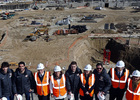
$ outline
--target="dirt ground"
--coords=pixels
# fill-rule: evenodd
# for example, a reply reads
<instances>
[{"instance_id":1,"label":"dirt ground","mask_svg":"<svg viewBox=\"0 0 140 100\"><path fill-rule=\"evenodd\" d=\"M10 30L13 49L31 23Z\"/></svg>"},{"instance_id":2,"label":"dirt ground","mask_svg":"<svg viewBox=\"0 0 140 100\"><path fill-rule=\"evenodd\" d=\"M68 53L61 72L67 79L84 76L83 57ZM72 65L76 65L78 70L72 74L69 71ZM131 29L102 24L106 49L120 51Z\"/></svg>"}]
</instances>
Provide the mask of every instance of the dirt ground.
<instances>
[{"instance_id":1,"label":"dirt ground","mask_svg":"<svg viewBox=\"0 0 140 100\"><path fill-rule=\"evenodd\" d=\"M62 11L56 10L41 10L16 12L16 16L10 19L6 20L0 20L0 27L1 33L6 31L8 33L7 36L0 46L0 63L4 62L2 61L14 62L18 63L20 61L25 61L28 68L32 70L32 71L36 71L36 67L38 63L42 62L45 66L46 64L46 69L52 71L53 67L57 64L61 66L62 67L67 67L70 63L72 60L77 61L79 67L82 68L87 64L91 64L94 68L97 61L103 61L103 56L102 54L104 49L107 42L107 39L92 39L87 36L90 35L93 30L99 30L104 28L104 24L107 23L134 23L139 24L139 22L138 21L134 21L134 18L140 18L140 12L136 13L132 13L133 10L129 7L124 10L112 10L107 8L104 10L95 10L91 8L87 7L89 8L79 9L67 9ZM30 24L32 20L36 20L41 22L44 24L51 24L49 28L49 33L52 40L48 42L47 42L41 37L36 40L38 41L30 42L32 41L24 42L23 43L24 38L32 32L33 32L35 27L28 27L22 25ZM68 26L67 25L61 26L57 26L56 27L55 22L64 18L68 16L69 15L74 18L74 21L70 24L73 25L86 25L87 29L88 29L86 32L78 34L73 34L62 36L56 36L52 35L53 32L58 29L68 28ZM105 18L99 19L98 18L97 23L77 23L76 21L81 19L84 16L91 15L93 14L99 14L106 15ZM26 18L29 20L27 21L19 21L18 17L22 17L21 16ZM12 66L13 70L14 69L18 66ZM97 59L95 63L92 58ZM112 66L112 62L109 67ZM101 31L100 31L101 34L103 32ZM93 34L98 34L98 32L96 33Z\"/></svg>"}]
</instances>

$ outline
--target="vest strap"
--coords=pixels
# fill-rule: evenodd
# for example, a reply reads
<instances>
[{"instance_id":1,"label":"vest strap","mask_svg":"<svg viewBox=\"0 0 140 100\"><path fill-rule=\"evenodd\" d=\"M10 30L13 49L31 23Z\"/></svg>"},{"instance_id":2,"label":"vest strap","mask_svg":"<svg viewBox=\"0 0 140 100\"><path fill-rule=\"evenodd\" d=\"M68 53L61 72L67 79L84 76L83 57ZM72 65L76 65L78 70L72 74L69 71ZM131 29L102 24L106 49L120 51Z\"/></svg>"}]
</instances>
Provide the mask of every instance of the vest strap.
<instances>
[{"instance_id":1,"label":"vest strap","mask_svg":"<svg viewBox=\"0 0 140 100\"><path fill-rule=\"evenodd\" d=\"M125 76L125 80L124 81L122 80L117 80L113 77L115 77L114 74L115 76L114 71L116 69L112 68L112 76L111 80L114 82L122 83L126 83L128 75L128 71L129 70L125 69L126 75Z\"/></svg>"},{"instance_id":2,"label":"vest strap","mask_svg":"<svg viewBox=\"0 0 140 100\"><path fill-rule=\"evenodd\" d=\"M44 84L41 83L40 85L37 81L37 76L38 72L35 73L35 77L36 85L39 86L45 86L49 85L49 72L47 72L46 78L47 78L47 82ZM45 73L44 76L46 74L46 71ZM42 77L44 78L46 77Z\"/></svg>"},{"instance_id":3,"label":"vest strap","mask_svg":"<svg viewBox=\"0 0 140 100\"><path fill-rule=\"evenodd\" d=\"M135 93L129 89L130 81L130 77L128 80L128 88L127 89L131 94L136 95L140 95L139 91L140 93L140 86L138 89L136 93Z\"/></svg>"},{"instance_id":4,"label":"vest strap","mask_svg":"<svg viewBox=\"0 0 140 100\"><path fill-rule=\"evenodd\" d=\"M64 85L62 86L59 85L58 87L54 86L54 78L52 74L51 78L52 82L54 90L55 89L60 89L65 87L66 86L65 83L65 81L66 83L65 78L63 73L62 78ZM61 80L60 79L60 81L61 81Z\"/></svg>"}]
</instances>

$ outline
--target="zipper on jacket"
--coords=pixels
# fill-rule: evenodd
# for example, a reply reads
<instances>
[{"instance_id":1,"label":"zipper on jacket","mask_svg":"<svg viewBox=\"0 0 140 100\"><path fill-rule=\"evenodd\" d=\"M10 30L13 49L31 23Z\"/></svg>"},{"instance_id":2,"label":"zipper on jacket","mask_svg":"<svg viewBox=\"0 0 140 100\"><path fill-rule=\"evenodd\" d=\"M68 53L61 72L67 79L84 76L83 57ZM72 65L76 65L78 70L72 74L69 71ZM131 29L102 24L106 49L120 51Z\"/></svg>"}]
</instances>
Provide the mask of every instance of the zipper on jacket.
<instances>
[{"instance_id":1,"label":"zipper on jacket","mask_svg":"<svg viewBox=\"0 0 140 100\"><path fill-rule=\"evenodd\" d=\"M12 93L11 93L11 88L8 89L10 90L10 96ZM9 79L9 74L8 74L8 79ZM9 85L9 82L8 82L8 86L11 86ZM8 81L9 81L9 80Z\"/></svg>"},{"instance_id":2,"label":"zipper on jacket","mask_svg":"<svg viewBox=\"0 0 140 100\"><path fill-rule=\"evenodd\" d=\"M42 93L43 95L43 89L42 82L41 83Z\"/></svg>"}]
</instances>

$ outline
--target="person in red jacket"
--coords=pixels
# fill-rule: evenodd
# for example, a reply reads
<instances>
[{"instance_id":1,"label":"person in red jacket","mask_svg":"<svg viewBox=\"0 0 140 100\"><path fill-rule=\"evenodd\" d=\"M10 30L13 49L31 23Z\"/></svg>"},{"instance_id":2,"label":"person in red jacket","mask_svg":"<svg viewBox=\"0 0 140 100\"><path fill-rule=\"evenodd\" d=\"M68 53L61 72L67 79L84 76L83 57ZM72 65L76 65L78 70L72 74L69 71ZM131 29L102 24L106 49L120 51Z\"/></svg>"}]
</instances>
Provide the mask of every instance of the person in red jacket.
<instances>
[{"instance_id":1,"label":"person in red jacket","mask_svg":"<svg viewBox=\"0 0 140 100\"><path fill-rule=\"evenodd\" d=\"M128 80L128 86L126 94L126 99L129 100L140 100L140 71L136 70L134 72L133 70L132 76L132 80L130 77Z\"/></svg>"}]
</instances>

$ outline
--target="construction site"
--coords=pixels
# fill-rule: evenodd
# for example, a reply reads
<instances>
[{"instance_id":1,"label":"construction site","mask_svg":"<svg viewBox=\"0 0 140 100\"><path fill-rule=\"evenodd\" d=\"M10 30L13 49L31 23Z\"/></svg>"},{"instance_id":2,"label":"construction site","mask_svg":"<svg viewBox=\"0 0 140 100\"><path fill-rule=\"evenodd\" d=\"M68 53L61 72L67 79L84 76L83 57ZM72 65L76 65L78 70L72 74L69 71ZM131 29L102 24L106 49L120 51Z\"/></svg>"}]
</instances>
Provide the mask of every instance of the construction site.
<instances>
[{"instance_id":1,"label":"construction site","mask_svg":"<svg viewBox=\"0 0 140 100\"><path fill-rule=\"evenodd\" d=\"M41 8L37 10L32 9L10 12L1 13L0 27L1 41L0 47L0 51L1 57L0 55L1 62L6 61L10 62L12 66L10 66L14 69L16 68L19 61L25 61L27 66L33 71L36 71L36 67L38 63L42 62L46 65L46 69L52 71L53 67L57 64L66 69L72 60L77 61L78 65L81 69L88 63L92 65L94 70L96 62L103 62L106 67L109 68L114 66L115 68L115 63L120 59L125 61L126 67L132 71L136 68L136 69L140 69L139 65L139 53L140 25L140 14L139 9L134 9L134 7L126 7L122 9L118 9L119 7L113 9L109 7L105 7L101 9L92 6L88 6L82 5L84 6L70 7L71 8L65 7L54 7L42 9ZM71 26L70 30L68 24L69 19ZM109 50L109 55L105 52ZM4 16L7 15L7 17Z\"/></svg>"},{"instance_id":2,"label":"construction site","mask_svg":"<svg viewBox=\"0 0 140 100\"><path fill-rule=\"evenodd\" d=\"M82 69L82 71L86 64L91 64L94 70L96 64L99 62L103 62L105 68L108 70L113 67L115 67L116 62L119 60L123 60L126 66L131 72L136 69L140 70L140 22L140 7L137 5L134 6L129 4L126 2L122 5L114 3L112 4L97 2L91 3L86 2L78 3L68 3L64 5L49 5L46 6L45 3L38 3L34 3L22 5L18 4L13 6L9 5L4 6L0 5L0 16L0 34L1 38L0 43L0 63L6 61L10 63L12 69L15 70L18 66L17 67L18 62L22 61L26 62L26 67L30 69L33 72L37 71L36 67L38 63L43 63L46 67L45 69L52 72L55 65L60 65L63 69L64 73L67 69L71 61L75 61L78 63L78 67ZM99 4L95 7L96 3ZM138 2L134 4L139 4Z\"/></svg>"}]
</instances>

